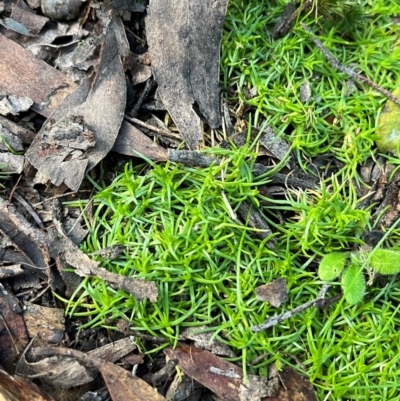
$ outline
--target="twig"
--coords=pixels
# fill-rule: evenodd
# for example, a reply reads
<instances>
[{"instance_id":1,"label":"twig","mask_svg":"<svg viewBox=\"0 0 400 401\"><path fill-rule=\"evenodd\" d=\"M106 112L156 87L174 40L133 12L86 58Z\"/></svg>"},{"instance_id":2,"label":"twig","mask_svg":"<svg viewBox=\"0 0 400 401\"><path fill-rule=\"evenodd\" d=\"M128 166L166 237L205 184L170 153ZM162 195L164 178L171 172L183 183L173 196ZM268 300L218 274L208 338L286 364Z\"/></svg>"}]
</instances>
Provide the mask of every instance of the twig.
<instances>
[{"instance_id":1,"label":"twig","mask_svg":"<svg viewBox=\"0 0 400 401\"><path fill-rule=\"evenodd\" d=\"M400 106L400 99L387 90L382 87L363 75L357 73L352 69L341 64L333 55L323 44L320 40L312 36L311 39L314 43L321 51L327 59L330 64L335 68L340 71L357 80L369 86L385 95L389 99L399 106ZM302 22L301 25L305 31L311 35L313 35L312 31Z\"/></svg>"},{"instance_id":2,"label":"twig","mask_svg":"<svg viewBox=\"0 0 400 401\"><path fill-rule=\"evenodd\" d=\"M11 191L9 196L8 201L10 204L12 201L13 195L16 190L18 187L20 181L22 177L22 174L20 174L16 183L13 187Z\"/></svg>"},{"instance_id":3,"label":"twig","mask_svg":"<svg viewBox=\"0 0 400 401\"><path fill-rule=\"evenodd\" d=\"M146 82L145 86L139 97L137 101L132 108L132 109L127 112L127 115L133 118L137 113L142 105L144 100L148 94L156 85L155 81L151 78L146 81Z\"/></svg>"},{"instance_id":4,"label":"twig","mask_svg":"<svg viewBox=\"0 0 400 401\"><path fill-rule=\"evenodd\" d=\"M295 308L278 316L274 316L268 319L260 325L250 327L253 332L258 332L262 330L267 329L274 326L279 323L313 306L318 302L325 298L326 294L330 287L329 285L323 285L318 297Z\"/></svg>"},{"instance_id":5,"label":"twig","mask_svg":"<svg viewBox=\"0 0 400 401\"><path fill-rule=\"evenodd\" d=\"M13 197L21 204L22 204L27 211L33 218L41 230L45 228L43 223L40 218L36 212L28 202L21 196L16 192L14 192Z\"/></svg>"},{"instance_id":6,"label":"twig","mask_svg":"<svg viewBox=\"0 0 400 401\"><path fill-rule=\"evenodd\" d=\"M289 15L285 15L285 11L282 16L278 21L273 30L272 37L272 39L275 39L279 34L284 35L288 33L293 22L298 16L301 12L312 5L312 0L306 0L305 2L296 9L290 14ZM294 3L289 3L287 7L289 7L289 5ZM289 9L288 8L289 12L291 11L290 7Z\"/></svg>"},{"instance_id":7,"label":"twig","mask_svg":"<svg viewBox=\"0 0 400 401\"><path fill-rule=\"evenodd\" d=\"M138 119L130 117L127 115L125 115L124 119L135 125L138 125L152 131L164 136L181 141L183 140L181 136L174 134L168 130L164 129L160 129L152 125L146 123Z\"/></svg>"},{"instance_id":8,"label":"twig","mask_svg":"<svg viewBox=\"0 0 400 401\"><path fill-rule=\"evenodd\" d=\"M66 196L73 195L79 193L76 191L71 191L73 192L69 192L53 196L54 197L47 198L42 201L37 203L32 206L35 207L36 207L44 203L52 200L55 199L61 198ZM81 190L80 193L85 192L92 192L92 190Z\"/></svg>"}]
</instances>

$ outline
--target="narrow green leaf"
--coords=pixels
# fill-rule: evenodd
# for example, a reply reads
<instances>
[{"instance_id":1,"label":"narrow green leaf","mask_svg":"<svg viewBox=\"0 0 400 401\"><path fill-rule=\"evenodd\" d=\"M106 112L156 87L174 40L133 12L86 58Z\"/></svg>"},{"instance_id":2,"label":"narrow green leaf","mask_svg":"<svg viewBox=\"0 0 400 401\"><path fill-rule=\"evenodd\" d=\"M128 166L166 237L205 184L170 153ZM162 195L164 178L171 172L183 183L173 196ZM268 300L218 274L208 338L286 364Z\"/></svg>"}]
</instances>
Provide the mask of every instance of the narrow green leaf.
<instances>
[{"instance_id":1,"label":"narrow green leaf","mask_svg":"<svg viewBox=\"0 0 400 401\"><path fill-rule=\"evenodd\" d=\"M369 262L369 266L376 272L384 275L395 274L400 273L400 252L392 250L386 249L378 249L373 252Z\"/></svg>"},{"instance_id":2,"label":"narrow green leaf","mask_svg":"<svg viewBox=\"0 0 400 401\"><path fill-rule=\"evenodd\" d=\"M345 298L349 304L353 305L361 301L365 293L365 288L366 286L363 271L358 265L350 265L344 272L342 276L342 287L344 294Z\"/></svg>"},{"instance_id":3,"label":"narrow green leaf","mask_svg":"<svg viewBox=\"0 0 400 401\"><path fill-rule=\"evenodd\" d=\"M327 281L331 281L340 275L344 268L346 262L349 256L349 252L334 252L324 256L320 263L318 272L320 279Z\"/></svg>"}]
</instances>

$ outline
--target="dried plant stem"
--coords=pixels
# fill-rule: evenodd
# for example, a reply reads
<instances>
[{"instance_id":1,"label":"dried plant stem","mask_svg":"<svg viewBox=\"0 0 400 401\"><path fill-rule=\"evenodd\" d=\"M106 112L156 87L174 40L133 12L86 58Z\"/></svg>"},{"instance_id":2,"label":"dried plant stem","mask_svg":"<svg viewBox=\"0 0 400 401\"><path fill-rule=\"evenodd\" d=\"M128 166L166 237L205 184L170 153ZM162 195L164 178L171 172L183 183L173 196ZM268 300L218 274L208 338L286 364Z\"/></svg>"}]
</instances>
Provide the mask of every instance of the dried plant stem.
<instances>
[{"instance_id":1,"label":"dried plant stem","mask_svg":"<svg viewBox=\"0 0 400 401\"><path fill-rule=\"evenodd\" d=\"M181 136L176 134L174 134L170 131L165 129L161 129L135 118L130 117L126 115L125 114L124 119L133 124L136 125L140 126L147 129L151 131L167 137L181 141L183 140Z\"/></svg>"},{"instance_id":2,"label":"dried plant stem","mask_svg":"<svg viewBox=\"0 0 400 401\"><path fill-rule=\"evenodd\" d=\"M319 296L313 300L307 302L289 311L277 316L273 316L260 325L252 326L251 329L254 332L258 332L268 328L272 327L281 322L313 306L318 302L325 298L326 294L330 287L329 285L323 285L321 290Z\"/></svg>"},{"instance_id":3,"label":"dried plant stem","mask_svg":"<svg viewBox=\"0 0 400 401\"><path fill-rule=\"evenodd\" d=\"M385 89L368 78L341 64L333 55L323 44L320 40L312 36L311 39L314 43L321 51L327 59L332 66L336 69L346 74L352 78L363 83L380 92L400 107L400 99L392 94L392 93ZM313 35L312 31L303 23L300 25L311 35Z\"/></svg>"}]
</instances>

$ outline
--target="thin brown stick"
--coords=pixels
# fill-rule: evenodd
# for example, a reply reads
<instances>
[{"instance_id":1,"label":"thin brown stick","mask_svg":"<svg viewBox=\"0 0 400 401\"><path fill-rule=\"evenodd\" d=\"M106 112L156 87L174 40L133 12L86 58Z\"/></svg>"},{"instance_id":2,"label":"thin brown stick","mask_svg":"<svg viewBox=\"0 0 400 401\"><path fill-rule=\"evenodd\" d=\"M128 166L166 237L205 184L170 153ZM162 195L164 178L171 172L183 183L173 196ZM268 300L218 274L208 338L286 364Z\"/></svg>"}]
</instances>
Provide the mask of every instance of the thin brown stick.
<instances>
[{"instance_id":1,"label":"thin brown stick","mask_svg":"<svg viewBox=\"0 0 400 401\"><path fill-rule=\"evenodd\" d=\"M170 131L165 129L160 129L152 125L146 123L138 119L130 117L127 115L124 116L125 120L126 120L132 123L132 124L140 126L164 136L181 141L183 140L181 136L179 135L174 134Z\"/></svg>"},{"instance_id":2,"label":"thin brown stick","mask_svg":"<svg viewBox=\"0 0 400 401\"><path fill-rule=\"evenodd\" d=\"M330 287L329 285L323 285L321 290L319 296L313 300L307 302L289 311L277 316L274 316L268 319L263 323L259 325L252 326L251 329L254 332L258 332L270 328L283 321L294 316L295 315L313 306L325 298L326 294Z\"/></svg>"},{"instance_id":3,"label":"thin brown stick","mask_svg":"<svg viewBox=\"0 0 400 401\"><path fill-rule=\"evenodd\" d=\"M13 196L27 211L33 218L36 222L40 229L44 229L45 227L43 223L38 215L31 205L21 196L16 192L14 192Z\"/></svg>"},{"instance_id":4,"label":"thin brown stick","mask_svg":"<svg viewBox=\"0 0 400 401\"><path fill-rule=\"evenodd\" d=\"M314 43L321 51L327 59L330 64L336 69L346 74L352 78L363 83L380 92L396 104L400 106L400 99L387 90L382 87L363 75L357 73L352 69L341 64L333 55L323 44L320 40L313 36L310 38ZM314 35L312 32L305 24L301 23L301 25L305 31L311 35Z\"/></svg>"},{"instance_id":5,"label":"thin brown stick","mask_svg":"<svg viewBox=\"0 0 400 401\"><path fill-rule=\"evenodd\" d=\"M272 34L272 38L275 39L279 34L284 35L288 33L294 20L296 19L301 12L307 8L311 7L312 3L312 0L306 0L303 4L299 6L296 10L287 17L284 17L281 22L280 20L277 25L277 26L274 27L274 30Z\"/></svg>"}]
</instances>

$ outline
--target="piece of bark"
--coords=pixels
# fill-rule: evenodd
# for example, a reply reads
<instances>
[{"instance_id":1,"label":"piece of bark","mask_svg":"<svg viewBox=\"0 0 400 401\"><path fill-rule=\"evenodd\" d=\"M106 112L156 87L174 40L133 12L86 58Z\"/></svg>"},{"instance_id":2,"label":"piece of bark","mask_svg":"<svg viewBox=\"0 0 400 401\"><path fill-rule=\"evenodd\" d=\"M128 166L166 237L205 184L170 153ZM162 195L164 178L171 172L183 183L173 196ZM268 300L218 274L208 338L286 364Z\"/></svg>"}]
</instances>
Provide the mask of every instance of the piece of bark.
<instances>
[{"instance_id":1,"label":"piece of bark","mask_svg":"<svg viewBox=\"0 0 400 401\"><path fill-rule=\"evenodd\" d=\"M285 8L282 13L275 25L272 31L272 35L271 35L273 39L277 37L279 35L285 35L289 31L293 21L292 17L296 11L296 5L294 1L290 1L285 7Z\"/></svg>"},{"instance_id":2,"label":"piece of bark","mask_svg":"<svg viewBox=\"0 0 400 401\"><path fill-rule=\"evenodd\" d=\"M0 120L0 133L1 137L0 144L0 151L9 151L10 147L13 151L19 152L24 150L24 147L22 142L20 138L11 133L8 129L3 126Z\"/></svg>"},{"instance_id":3,"label":"piece of bark","mask_svg":"<svg viewBox=\"0 0 400 401\"><path fill-rule=\"evenodd\" d=\"M8 131L15 136L19 138L22 142L26 144L30 144L33 140L36 135L36 133L35 132L16 123L4 117L0 116L0 133L4 129ZM20 149L16 149L14 150L18 150Z\"/></svg>"},{"instance_id":4,"label":"piece of bark","mask_svg":"<svg viewBox=\"0 0 400 401\"><path fill-rule=\"evenodd\" d=\"M158 92L161 99L191 150L195 150L199 148L203 140L200 119L192 107L196 102L212 129L221 124L219 108L219 51L223 22L227 5L227 0L218 0L211 2L189 2L185 0L175 1L171 0L159 1L151 0L149 6L146 24L146 30L154 77L158 84Z\"/></svg>"},{"instance_id":5,"label":"piece of bark","mask_svg":"<svg viewBox=\"0 0 400 401\"><path fill-rule=\"evenodd\" d=\"M214 0L212 1L189 1L189 31L190 43L189 48L190 60L190 84L194 94L194 98L211 128L216 128L221 125L220 106L220 92L219 88L220 70L220 47L222 36L223 24L227 8L228 0Z\"/></svg>"},{"instance_id":6,"label":"piece of bark","mask_svg":"<svg viewBox=\"0 0 400 401\"><path fill-rule=\"evenodd\" d=\"M56 107L65 96L76 88L76 84L69 80L61 73L43 61L36 59L33 55L11 40L0 34L0 92L4 92L7 95L26 96L33 100L32 110L46 116L50 115L50 111Z\"/></svg>"},{"instance_id":7,"label":"piece of bark","mask_svg":"<svg viewBox=\"0 0 400 401\"><path fill-rule=\"evenodd\" d=\"M14 277L20 274L24 273L24 270L22 269L20 264L18 264L14 265L0 266L0 280L6 278Z\"/></svg>"},{"instance_id":8,"label":"piece of bark","mask_svg":"<svg viewBox=\"0 0 400 401\"><path fill-rule=\"evenodd\" d=\"M189 12L189 2L185 0L174 1L170 0L160 1L150 0L146 22L146 34L149 46L149 52L151 57L153 74L158 84L158 94L191 150L195 150L199 148L203 140L200 118L193 109L194 97L190 84L190 54L189 49L190 41Z\"/></svg>"},{"instance_id":9,"label":"piece of bark","mask_svg":"<svg viewBox=\"0 0 400 401\"><path fill-rule=\"evenodd\" d=\"M150 66L140 63L135 60L131 60L129 63L129 70L131 71L132 77L132 85L136 85L147 81L151 78L152 74L152 70Z\"/></svg>"},{"instance_id":10,"label":"piece of bark","mask_svg":"<svg viewBox=\"0 0 400 401\"><path fill-rule=\"evenodd\" d=\"M77 18L79 15L81 6L83 1L81 0L41 0L41 9L43 13L49 17L52 21L71 20Z\"/></svg>"},{"instance_id":11,"label":"piece of bark","mask_svg":"<svg viewBox=\"0 0 400 401\"><path fill-rule=\"evenodd\" d=\"M213 336L214 332L206 331L204 330L208 328L205 326L200 326L198 327L189 327L182 330L179 337L181 340L185 339L189 339L194 341L194 346L202 349L206 349L216 355L225 356L232 358L236 357L235 353L229 348L229 346L223 343Z\"/></svg>"},{"instance_id":12,"label":"piece of bark","mask_svg":"<svg viewBox=\"0 0 400 401\"><path fill-rule=\"evenodd\" d=\"M247 376L248 382L245 382L242 370L239 366L226 361L207 351L182 343L178 343L176 349L168 348L163 351L169 358L178 360L179 367L189 376L214 392L225 401L259 401L265 397L274 397L279 388L276 378L268 378L251 375Z\"/></svg>"},{"instance_id":13,"label":"piece of bark","mask_svg":"<svg viewBox=\"0 0 400 401\"><path fill-rule=\"evenodd\" d=\"M41 1L42 0L26 0L27 4L29 5L31 9L35 9L40 7Z\"/></svg>"},{"instance_id":14,"label":"piece of bark","mask_svg":"<svg viewBox=\"0 0 400 401\"><path fill-rule=\"evenodd\" d=\"M276 134L273 128L269 124L264 130L259 140L261 145L264 146L269 153L269 155L281 161L288 153L290 149L289 145L280 137Z\"/></svg>"},{"instance_id":15,"label":"piece of bark","mask_svg":"<svg viewBox=\"0 0 400 401\"><path fill-rule=\"evenodd\" d=\"M252 375L247 375L247 382L241 384L239 391L239 397L241 401L259 401L263 400L267 397L269 399L276 396L280 388L280 382L278 373L275 365L270 365L268 378ZM294 398L290 400L295 401Z\"/></svg>"},{"instance_id":16,"label":"piece of bark","mask_svg":"<svg viewBox=\"0 0 400 401\"><path fill-rule=\"evenodd\" d=\"M10 287L6 282L0 284L0 364L6 369L11 372L13 372L15 367L15 363L18 356L24 349L28 342L28 336L24 322L21 313L21 308L18 299L14 296Z\"/></svg>"},{"instance_id":17,"label":"piece of bark","mask_svg":"<svg viewBox=\"0 0 400 401\"><path fill-rule=\"evenodd\" d=\"M85 174L106 156L113 147L123 120L126 97L125 77L115 32L118 26L112 19L107 28L105 45L97 73L91 78L86 79L75 92L66 98L52 114L37 136L25 155L44 180L50 180L54 185L59 186L64 183L73 191L78 190Z\"/></svg>"},{"instance_id":18,"label":"piece of bark","mask_svg":"<svg viewBox=\"0 0 400 401\"><path fill-rule=\"evenodd\" d=\"M49 19L43 16L35 14L31 11L24 9L20 7L20 3L12 5L12 10L10 18L11 18L26 27L30 34L30 36L38 36L40 32L44 26L49 20Z\"/></svg>"},{"instance_id":19,"label":"piece of bark","mask_svg":"<svg viewBox=\"0 0 400 401\"><path fill-rule=\"evenodd\" d=\"M144 299L148 299L152 302L156 302L158 297L158 290L154 282L128 277L110 272L103 268L99 267L98 263L92 260L86 255L75 245L70 241L68 242L64 242L64 251L61 257L61 261L70 266L74 267L76 274L82 277L92 276L101 278L109 285L114 288L123 290L131 294L139 301Z\"/></svg>"},{"instance_id":20,"label":"piece of bark","mask_svg":"<svg viewBox=\"0 0 400 401\"><path fill-rule=\"evenodd\" d=\"M24 156L20 155L16 155L8 152L0 152L0 164L5 164L5 166L2 170L2 173L5 173L18 174L22 173L24 165Z\"/></svg>"},{"instance_id":21,"label":"piece of bark","mask_svg":"<svg viewBox=\"0 0 400 401\"><path fill-rule=\"evenodd\" d=\"M165 396L168 401L184 400L193 401L200 401L203 399L202 394L205 386L203 386L192 378L180 371L180 375L176 374L173 378L172 382L169 385L167 392ZM217 401L215 397L211 397L210 401L213 400Z\"/></svg>"},{"instance_id":22,"label":"piece of bark","mask_svg":"<svg viewBox=\"0 0 400 401\"><path fill-rule=\"evenodd\" d=\"M175 162L181 163L187 166L205 167L209 167L213 164L215 165L219 165L221 161L220 159L215 157L211 156L195 151L168 149L168 160Z\"/></svg>"},{"instance_id":23,"label":"piece of bark","mask_svg":"<svg viewBox=\"0 0 400 401\"><path fill-rule=\"evenodd\" d=\"M65 327L64 310L62 309L45 307L27 302L25 302L24 305L23 315L27 330L30 338L38 338L44 340L49 343L57 344L61 343L64 335Z\"/></svg>"},{"instance_id":24,"label":"piece of bark","mask_svg":"<svg viewBox=\"0 0 400 401\"><path fill-rule=\"evenodd\" d=\"M165 398L157 392L157 390L141 379L136 376L132 376L130 372L114 364L109 363L105 363L100 367L100 371L111 397L115 401L121 400L140 401L146 401L150 400L155 401L165 401Z\"/></svg>"},{"instance_id":25,"label":"piece of bark","mask_svg":"<svg viewBox=\"0 0 400 401\"><path fill-rule=\"evenodd\" d=\"M278 400L287 401L285 400L296 401L318 401L317 395L310 382L307 378L301 375L292 368L285 365L278 373L280 381L282 382L282 386L276 396Z\"/></svg>"},{"instance_id":26,"label":"piece of bark","mask_svg":"<svg viewBox=\"0 0 400 401\"><path fill-rule=\"evenodd\" d=\"M11 115L17 116L21 112L28 111L33 104L33 101L29 97L23 96L19 96L12 95L6 96L0 101L0 114L4 116Z\"/></svg>"}]
</instances>

